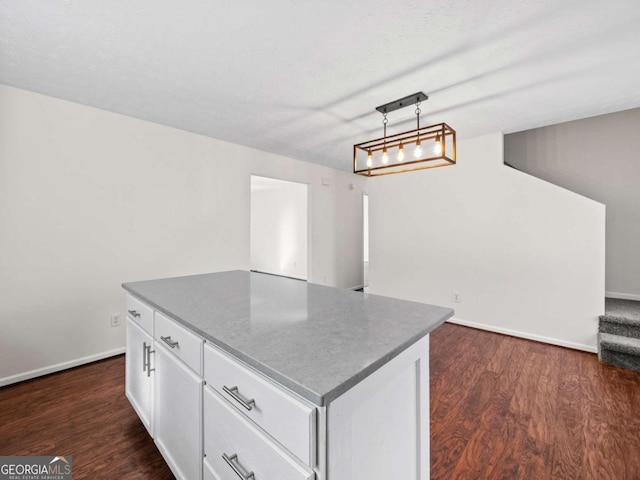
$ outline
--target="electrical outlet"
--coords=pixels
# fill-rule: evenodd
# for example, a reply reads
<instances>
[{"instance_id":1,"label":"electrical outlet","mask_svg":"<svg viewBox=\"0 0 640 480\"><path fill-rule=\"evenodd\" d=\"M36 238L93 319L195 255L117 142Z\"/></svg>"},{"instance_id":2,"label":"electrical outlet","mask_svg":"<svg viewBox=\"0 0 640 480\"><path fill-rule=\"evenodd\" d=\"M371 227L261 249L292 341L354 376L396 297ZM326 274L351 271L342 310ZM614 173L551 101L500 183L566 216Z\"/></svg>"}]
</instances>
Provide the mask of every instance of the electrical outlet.
<instances>
[{"instance_id":1,"label":"electrical outlet","mask_svg":"<svg viewBox=\"0 0 640 480\"><path fill-rule=\"evenodd\" d=\"M454 303L461 303L461 296L459 292L453 292L452 295L452 299Z\"/></svg>"},{"instance_id":2,"label":"electrical outlet","mask_svg":"<svg viewBox=\"0 0 640 480\"><path fill-rule=\"evenodd\" d=\"M120 315L118 314L112 314L111 317L111 327L116 327L121 325Z\"/></svg>"}]
</instances>

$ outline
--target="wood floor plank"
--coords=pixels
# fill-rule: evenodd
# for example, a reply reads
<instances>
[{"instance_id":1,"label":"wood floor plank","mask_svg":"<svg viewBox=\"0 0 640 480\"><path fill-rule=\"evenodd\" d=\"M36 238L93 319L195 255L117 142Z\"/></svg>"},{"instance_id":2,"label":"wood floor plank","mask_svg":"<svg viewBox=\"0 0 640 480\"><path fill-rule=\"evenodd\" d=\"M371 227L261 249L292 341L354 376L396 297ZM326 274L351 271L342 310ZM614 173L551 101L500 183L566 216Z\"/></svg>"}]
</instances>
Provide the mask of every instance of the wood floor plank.
<instances>
[{"instance_id":1,"label":"wood floor plank","mask_svg":"<svg viewBox=\"0 0 640 480\"><path fill-rule=\"evenodd\" d=\"M432 424L432 435L437 435L441 440L437 445L437 449L432 449L434 457L431 461L436 463L438 471L446 478L453 478L458 462L448 453L452 451L458 452L461 457L468 451L468 455L475 455L480 447L476 441L471 447L467 446L479 427L482 413L486 411L498 376L491 372L483 372L467 393L465 398L453 408L443 420ZM465 464L465 471L474 470L470 464Z\"/></svg>"},{"instance_id":2,"label":"wood floor plank","mask_svg":"<svg viewBox=\"0 0 640 480\"><path fill-rule=\"evenodd\" d=\"M549 446L552 442L556 424L556 419L558 408L558 395L560 371L559 356L558 349L553 349L545 355L534 355L535 361L540 363L541 372L537 390L532 395L533 401L530 421L528 427L528 432L531 437Z\"/></svg>"},{"instance_id":3,"label":"wood floor plank","mask_svg":"<svg viewBox=\"0 0 640 480\"><path fill-rule=\"evenodd\" d=\"M533 410L535 398L543 367L541 363L543 356L539 354L529 352L520 367L522 371L515 389L510 405L511 410L529 418Z\"/></svg>"},{"instance_id":4,"label":"wood floor plank","mask_svg":"<svg viewBox=\"0 0 640 480\"><path fill-rule=\"evenodd\" d=\"M522 371L520 364L529 353L527 348L514 348L508 337L502 337L502 342L495 354L488 363L488 369L495 372L500 372L493 393L489 407L482 413L481 424L466 448L470 450L467 457L471 459L472 468L468 471L476 474L475 478L490 478L494 465L504 464L504 452L507 447L507 442L513 438L515 425L509 418L509 406ZM504 344L509 346L512 348L504 348ZM458 462L459 466L465 462ZM495 360L499 358L499 363Z\"/></svg>"},{"instance_id":5,"label":"wood floor plank","mask_svg":"<svg viewBox=\"0 0 640 480\"><path fill-rule=\"evenodd\" d=\"M554 431L552 459L551 466L551 478L561 480L573 480L577 478L586 478L587 473L584 464L586 443L582 428L584 411L583 410L583 398L580 388L580 381L579 366L580 356L567 349L558 349L559 355L558 361L562 367L560 371L557 405L556 427Z\"/></svg>"},{"instance_id":6,"label":"wood floor plank","mask_svg":"<svg viewBox=\"0 0 640 480\"><path fill-rule=\"evenodd\" d=\"M527 480L531 479L544 480L550 479L550 465L548 460L551 454L551 446L523 432L524 443L520 443L520 450L524 452L524 455L521 455L521 461L517 471L516 478L520 480Z\"/></svg>"},{"instance_id":7,"label":"wood floor plank","mask_svg":"<svg viewBox=\"0 0 640 480\"><path fill-rule=\"evenodd\" d=\"M450 325L456 328L457 332L456 337L461 339L448 342L448 348L445 355L449 356L451 360L446 367L449 375L456 375L457 381L453 382L446 376L436 374L430 376L431 391L435 399L431 404L431 419L436 428L444 423L444 418L459 404L463 402L471 386L476 383L478 379L486 369L485 363L464 362L457 361L458 358L484 358L492 356L500 345L500 338L486 332L479 332L486 335L477 335L478 331L456 325ZM430 345L438 351L432 338Z\"/></svg>"},{"instance_id":8,"label":"wood floor plank","mask_svg":"<svg viewBox=\"0 0 640 480\"><path fill-rule=\"evenodd\" d=\"M486 369L491 372L501 374L509 365L509 360L515 352L512 344L507 336L503 336L503 338L499 338L500 342L498 347L487 363Z\"/></svg>"},{"instance_id":9,"label":"wood floor plank","mask_svg":"<svg viewBox=\"0 0 640 480\"><path fill-rule=\"evenodd\" d=\"M433 366L430 362L430 372L448 373L457 372L460 365L455 359L469 355L473 348L474 336L464 327L452 324L447 324L448 329L437 329L430 336L430 350L435 350ZM430 376L430 384L431 394L434 399L431 403L431 419L442 419L452 407L460 401L461 393L464 384L461 382L455 385L450 382L447 375L437 373ZM480 365L471 372L467 372L467 376L481 373ZM454 333L450 340L440 332L450 331Z\"/></svg>"},{"instance_id":10,"label":"wood floor plank","mask_svg":"<svg viewBox=\"0 0 640 480\"><path fill-rule=\"evenodd\" d=\"M461 461L458 460L450 478L481 478L495 450L500 448L500 439L495 432L500 429L504 416L508 410L508 404L505 399L495 394L500 378L497 374L487 371L480 377L479 381L486 384L486 392L481 411L478 412L478 421L471 432L471 436L461 456Z\"/></svg>"}]
</instances>

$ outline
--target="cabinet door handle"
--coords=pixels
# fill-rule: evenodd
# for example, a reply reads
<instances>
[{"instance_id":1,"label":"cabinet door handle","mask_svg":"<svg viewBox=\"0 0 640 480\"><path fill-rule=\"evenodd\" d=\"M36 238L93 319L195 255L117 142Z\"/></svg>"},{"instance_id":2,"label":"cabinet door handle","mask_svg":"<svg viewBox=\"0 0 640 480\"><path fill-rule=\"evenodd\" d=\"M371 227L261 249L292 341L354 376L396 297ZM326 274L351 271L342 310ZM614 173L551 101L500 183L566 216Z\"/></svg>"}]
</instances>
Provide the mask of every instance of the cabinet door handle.
<instances>
[{"instance_id":1,"label":"cabinet door handle","mask_svg":"<svg viewBox=\"0 0 640 480\"><path fill-rule=\"evenodd\" d=\"M248 399L250 400L245 399L239 394L238 387L234 386L230 388L226 386L223 386L223 391L225 392L244 407L246 410L251 411L255 403L255 399Z\"/></svg>"},{"instance_id":2,"label":"cabinet door handle","mask_svg":"<svg viewBox=\"0 0 640 480\"><path fill-rule=\"evenodd\" d=\"M237 453L230 456L230 457L223 453L222 457L225 461L242 480L254 480L255 478L254 474L252 471L248 473L244 474L244 469L239 462Z\"/></svg>"},{"instance_id":3,"label":"cabinet door handle","mask_svg":"<svg viewBox=\"0 0 640 480\"><path fill-rule=\"evenodd\" d=\"M155 352L155 350L151 350L151 344L147 345L146 346L146 341L145 343L145 349L144 356L146 359L146 365L147 377L151 377L151 372L155 371L155 368L151 368L151 364L150 355Z\"/></svg>"},{"instance_id":4,"label":"cabinet door handle","mask_svg":"<svg viewBox=\"0 0 640 480\"><path fill-rule=\"evenodd\" d=\"M136 318L141 316L142 315L135 310L128 310L128 312L131 316Z\"/></svg>"},{"instance_id":5,"label":"cabinet door handle","mask_svg":"<svg viewBox=\"0 0 640 480\"><path fill-rule=\"evenodd\" d=\"M177 341L173 341L171 338L171 336L164 337L160 336L161 340L165 342L167 345L173 349L174 348L177 346L179 346L179 342Z\"/></svg>"},{"instance_id":6,"label":"cabinet door handle","mask_svg":"<svg viewBox=\"0 0 640 480\"><path fill-rule=\"evenodd\" d=\"M143 342L143 372L145 372L147 368L147 346L146 342Z\"/></svg>"}]
</instances>

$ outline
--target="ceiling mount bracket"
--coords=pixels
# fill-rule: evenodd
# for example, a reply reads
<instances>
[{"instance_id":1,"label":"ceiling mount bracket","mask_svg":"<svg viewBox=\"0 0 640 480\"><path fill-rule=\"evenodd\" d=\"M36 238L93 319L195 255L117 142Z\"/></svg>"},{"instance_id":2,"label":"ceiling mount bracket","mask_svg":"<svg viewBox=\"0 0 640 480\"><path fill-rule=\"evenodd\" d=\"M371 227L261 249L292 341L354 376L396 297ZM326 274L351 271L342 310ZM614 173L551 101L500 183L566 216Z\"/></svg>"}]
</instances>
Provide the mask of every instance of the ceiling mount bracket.
<instances>
[{"instance_id":1,"label":"ceiling mount bracket","mask_svg":"<svg viewBox=\"0 0 640 480\"><path fill-rule=\"evenodd\" d=\"M413 94L377 107L376 108L377 111L383 114L391 112L408 106L415 105L416 103L424 101L428 99L428 96L422 92L418 92Z\"/></svg>"}]
</instances>

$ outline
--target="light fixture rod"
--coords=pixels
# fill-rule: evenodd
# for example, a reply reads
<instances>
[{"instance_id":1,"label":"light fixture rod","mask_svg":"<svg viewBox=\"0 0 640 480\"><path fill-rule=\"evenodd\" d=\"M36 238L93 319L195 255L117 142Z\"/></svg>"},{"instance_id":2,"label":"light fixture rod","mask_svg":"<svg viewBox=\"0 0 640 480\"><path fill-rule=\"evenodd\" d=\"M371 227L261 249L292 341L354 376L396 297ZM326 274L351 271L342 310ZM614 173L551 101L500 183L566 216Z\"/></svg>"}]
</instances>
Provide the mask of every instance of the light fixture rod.
<instances>
[{"instance_id":1,"label":"light fixture rod","mask_svg":"<svg viewBox=\"0 0 640 480\"><path fill-rule=\"evenodd\" d=\"M455 161L448 158L444 158L435 156L430 158L408 161L393 165L393 167L402 167L409 166L417 164L422 164L431 160L438 160L442 159L448 165L455 165ZM369 172L379 170L388 170L390 165L380 165L378 166L368 167L361 171L365 172ZM443 166L445 166L441 164L437 165L428 165L420 169L433 168ZM392 173L399 173L408 171L412 171L409 169L403 169Z\"/></svg>"},{"instance_id":2,"label":"light fixture rod","mask_svg":"<svg viewBox=\"0 0 640 480\"><path fill-rule=\"evenodd\" d=\"M362 148L367 145L377 142L381 142L386 139L387 143L393 140L406 139L419 133L420 139L425 138L425 135L430 135L426 138L435 138L435 135L442 129L444 129L447 135L454 132L452 128L446 123L441 123L432 125L395 134L393 134L359 143L354 145L356 147Z\"/></svg>"},{"instance_id":3,"label":"light fixture rod","mask_svg":"<svg viewBox=\"0 0 640 480\"><path fill-rule=\"evenodd\" d=\"M395 101L376 107L377 111L383 114L391 112L405 107L414 105L418 102L424 101L428 99L428 96L422 92L417 92L417 93L407 96Z\"/></svg>"}]
</instances>

